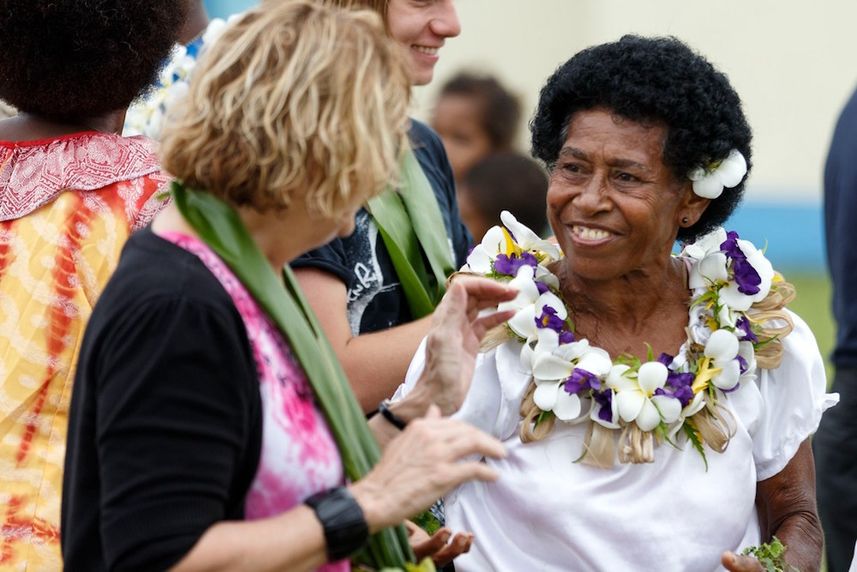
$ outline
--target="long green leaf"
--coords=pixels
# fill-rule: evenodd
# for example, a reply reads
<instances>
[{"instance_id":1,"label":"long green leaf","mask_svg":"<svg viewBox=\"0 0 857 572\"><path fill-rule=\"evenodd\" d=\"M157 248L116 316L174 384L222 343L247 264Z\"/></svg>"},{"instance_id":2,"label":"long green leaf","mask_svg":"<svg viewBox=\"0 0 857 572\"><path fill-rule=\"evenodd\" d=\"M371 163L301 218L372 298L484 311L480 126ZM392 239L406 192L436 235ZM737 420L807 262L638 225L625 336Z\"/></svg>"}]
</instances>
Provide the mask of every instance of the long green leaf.
<instances>
[{"instance_id":1,"label":"long green leaf","mask_svg":"<svg viewBox=\"0 0 857 572\"><path fill-rule=\"evenodd\" d=\"M380 457L379 449L334 352L302 294L290 269L284 271L285 286L252 239L235 211L227 204L207 193L192 191L176 181L171 185L176 206L201 239L224 261L285 336L293 353L302 367L339 448L346 474L351 481L356 481L366 474ZM404 568L406 563L415 561L403 526L383 530L371 537L363 556L368 556L368 564L376 568L387 567Z\"/></svg>"},{"instance_id":2,"label":"long green leaf","mask_svg":"<svg viewBox=\"0 0 857 572\"><path fill-rule=\"evenodd\" d=\"M367 209L379 230L405 294L413 318L420 318L431 313L444 294L446 278L455 271L454 263L448 243L444 221L433 190L414 153L408 149L403 159L401 171L402 186L400 191L390 189L368 202Z\"/></svg>"}]
</instances>

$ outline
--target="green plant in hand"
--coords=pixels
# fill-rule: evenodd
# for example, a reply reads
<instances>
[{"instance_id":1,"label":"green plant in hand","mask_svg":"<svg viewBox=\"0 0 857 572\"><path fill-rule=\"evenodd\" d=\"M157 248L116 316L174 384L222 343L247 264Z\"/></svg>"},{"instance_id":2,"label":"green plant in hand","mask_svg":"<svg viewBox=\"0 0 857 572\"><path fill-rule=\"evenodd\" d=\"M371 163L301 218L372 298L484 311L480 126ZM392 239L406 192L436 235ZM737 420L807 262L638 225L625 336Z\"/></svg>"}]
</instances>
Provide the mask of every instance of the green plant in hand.
<instances>
[{"instance_id":1,"label":"green plant in hand","mask_svg":"<svg viewBox=\"0 0 857 572\"><path fill-rule=\"evenodd\" d=\"M763 567L766 572L799 572L797 569L786 564L784 560L784 555L787 548L775 535L770 543L764 543L756 547L749 547L744 550L743 554L755 557Z\"/></svg>"}]
</instances>

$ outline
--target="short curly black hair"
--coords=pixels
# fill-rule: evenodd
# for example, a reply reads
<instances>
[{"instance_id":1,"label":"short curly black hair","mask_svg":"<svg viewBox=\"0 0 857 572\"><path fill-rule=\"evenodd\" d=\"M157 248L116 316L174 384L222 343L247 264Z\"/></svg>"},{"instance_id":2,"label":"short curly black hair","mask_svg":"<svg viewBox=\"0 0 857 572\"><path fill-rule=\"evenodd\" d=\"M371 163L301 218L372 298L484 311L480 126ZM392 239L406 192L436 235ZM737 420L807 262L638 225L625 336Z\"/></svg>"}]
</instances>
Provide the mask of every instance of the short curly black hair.
<instances>
[{"instance_id":1,"label":"short curly black hair","mask_svg":"<svg viewBox=\"0 0 857 572\"><path fill-rule=\"evenodd\" d=\"M518 132L518 128L521 117L521 104L517 97L506 89L497 79L489 75L479 75L466 72L462 72L452 78L441 88L439 96L457 95L478 98L481 104L481 110L479 121L488 137L494 150L506 150L512 148Z\"/></svg>"},{"instance_id":2,"label":"short curly black hair","mask_svg":"<svg viewBox=\"0 0 857 572\"><path fill-rule=\"evenodd\" d=\"M616 42L599 45L581 51L559 67L542 89L536 114L530 123L533 155L553 167L563 144L572 115L578 111L602 107L630 120L640 122L660 122L668 128L663 154L663 162L679 180L686 178L693 169L725 159L733 149L741 151L751 169L751 131L743 112L740 99L724 74L678 39L671 37L650 38L628 35ZM693 240L725 222L740 201L746 177L738 186L725 190L719 198L712 200L698 222L691 227L679 229L678 238L685 241Z\"/></svg>"},{"instance_id":3,"label":"short curly black hair","mask_svg":"<svg viewBox=\"0 0 857 572\"><path fill-rule=\"evenodd\" d=\"M187 14L187 0L0 0L0 98L22 111L57 120L71 120L96 116L125 108L152 83L175 41Z\"/></svg>"}]
</instances>

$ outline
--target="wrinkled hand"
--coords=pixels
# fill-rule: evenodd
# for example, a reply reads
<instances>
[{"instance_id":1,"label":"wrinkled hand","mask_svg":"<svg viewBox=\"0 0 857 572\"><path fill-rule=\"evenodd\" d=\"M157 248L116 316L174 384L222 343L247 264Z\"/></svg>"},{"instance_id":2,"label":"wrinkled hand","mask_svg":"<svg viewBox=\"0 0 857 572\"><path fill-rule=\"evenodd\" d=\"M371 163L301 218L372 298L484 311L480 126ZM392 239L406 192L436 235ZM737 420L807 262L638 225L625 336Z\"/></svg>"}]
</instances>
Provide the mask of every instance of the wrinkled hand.
<instances>
[{"instance_id":1,"label":"wrinkled hand","mask_svg":"<svg viewBox=\"0 0 857 572\"><path fill-rule=\"evenodd\" d=\"M759 561L755 557L744 555L739 555L729 551L723 553L721 560L722 565L730 572L764 572L764 569Z\"/></svg>"},{"instance_id":2,"label":"wrinkled hand","mask_svg":"<svg viewBox=\"0 0 857 572\"><path fill-rule=\"evenodd\" d=\"M351 491L361 507L372 532L397 524L427 508L436 500L462 483L472 480L492 481L497 478L496 472L485 464L477 461L462 461L467 456L498 458L505 456L505 450L500 441L465 423L441 417L438 407L432 405L425 417L411 422L405 430L388 444L379 462L363 479L352 485Z\"/></svg>"},{"instance_id":3,"label":"wrinkled hand","mask_svg":"<svg viewBox=\"0 0 857 572\"><path fill-rule=\"evenodd\" d=\"M438 405L443 415L451 415L460 407L469 389L480 344L488 331L511 318L515 312L509 311L480 316L480 310L496 307L499 303L513 299L516 294L514 289L490 279L462 275L454 281L434 313L432 327L426 340L426 367L414 390L416 398L423 397Z\"/></svg>"},{"instance_id":4,"label":"wrinkled hand","mask_svg":"<svg viewBox=\"0 0 857 572\"><path fill-rule=\"evenodd\" d=\"M408 532L410 543L418 561L430 556L437 567L447 566L455 558L469 551L473 540L473 533L456 533L450 541L451 531L445 527L438 530L431 536L425 531L411 521L405 521L405 526Z\"/></svg>"}]
</instances>

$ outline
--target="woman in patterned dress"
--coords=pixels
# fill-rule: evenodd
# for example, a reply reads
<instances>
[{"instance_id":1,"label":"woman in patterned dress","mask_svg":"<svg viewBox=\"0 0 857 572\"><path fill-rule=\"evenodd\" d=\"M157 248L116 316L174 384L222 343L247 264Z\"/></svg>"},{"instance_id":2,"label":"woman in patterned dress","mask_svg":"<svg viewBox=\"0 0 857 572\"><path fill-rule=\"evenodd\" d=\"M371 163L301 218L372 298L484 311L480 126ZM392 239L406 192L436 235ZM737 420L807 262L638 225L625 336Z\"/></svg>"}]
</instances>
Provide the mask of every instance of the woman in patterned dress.
<instances>
[{"instance_id":1,"label":"woman in patterned dress","mask_svg":"<svg viewBox=\"0 0 857 572\"><path fill-rule=\"evenodd\" d=\"M17 109L20 115L0 121L0 412L0 568L20 570L60 569L59 512L69 401L82 331L98 295L116 265L124 242L132 231L147 224L162 204L157 194L165 182L150 141L143 138L124 138L118 135L126 108L150 84L176 38L184 19L185 3L172 0L137 2L74 0L3 0L0 4L0 98Z\"/></svg>"}]
</instances>

